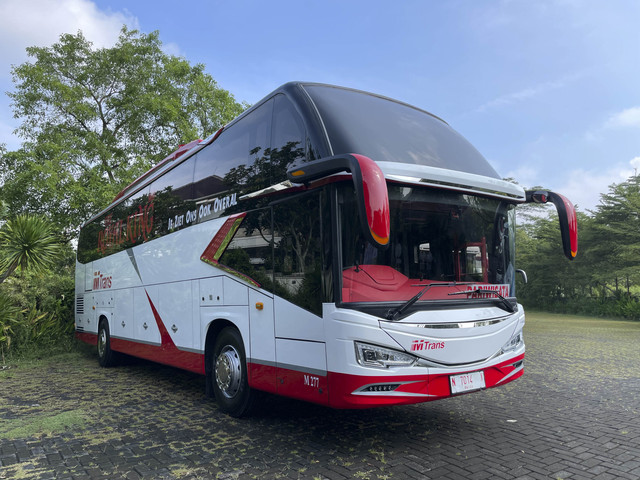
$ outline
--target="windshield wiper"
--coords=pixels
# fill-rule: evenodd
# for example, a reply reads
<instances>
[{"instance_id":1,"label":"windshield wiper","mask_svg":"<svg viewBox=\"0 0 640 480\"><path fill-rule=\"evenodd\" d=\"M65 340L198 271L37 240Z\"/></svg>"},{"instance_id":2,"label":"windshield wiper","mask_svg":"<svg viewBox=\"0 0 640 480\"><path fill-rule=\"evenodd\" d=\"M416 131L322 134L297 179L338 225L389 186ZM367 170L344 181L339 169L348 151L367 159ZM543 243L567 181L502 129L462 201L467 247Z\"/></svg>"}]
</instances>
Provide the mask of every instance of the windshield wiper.
<instances>
[{"instance_id":1,"label":"windshield wiper","mask_svg":"<svg viewBox=\"0 0 640 480\"><path fill-rule=\"evenodd\" d=\"M499 306L505 310L510 313L516 312L517 308L512 305L513 304L498 292L494 290L478 288L473 290L454 292L447 294L450 295L472 294L476 293L485 294L493 294L497 296L500 302Z\"/></svg>"},{"instance_id":2,"label":"windshield wiper","mask_svg":"<svg viewBox=\"0 0 640 480\"><path fill-rule=\"evenodd\" d=\"M405 303L397 308L393 310L389 310L386 316L387 319L391 321L396 321L400 315L421 298L431 287L452 286L458 285L454 282L452 283L436 283L428 284L419 292ZM415 286L421 286L419 285L412 285Z\"/></svg>"}]
</instances>

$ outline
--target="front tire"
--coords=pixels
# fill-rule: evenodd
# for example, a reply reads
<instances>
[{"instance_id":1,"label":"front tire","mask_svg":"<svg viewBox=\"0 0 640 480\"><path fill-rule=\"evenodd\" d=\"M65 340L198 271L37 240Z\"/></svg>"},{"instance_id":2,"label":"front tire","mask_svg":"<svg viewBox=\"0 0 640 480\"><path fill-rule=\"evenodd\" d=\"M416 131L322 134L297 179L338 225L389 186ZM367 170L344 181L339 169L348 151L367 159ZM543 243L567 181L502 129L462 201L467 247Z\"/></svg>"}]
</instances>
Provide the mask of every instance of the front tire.
<instances>
[{"instance_id":1,"label":"front tire","mask_svg":"<svg viewBox=\"0 0 640 480\"><path fill-rule=\"evenodd\" d=\"M216 400L220 410L234 417L241 417L250 413L253 409L256 393L248 386L248 381L245 350L241 335L237 329L228 327L221 331L216 339L213 352L213 364L211 370L211 382Z\"/></svg>"},{"instance_id":2,"label":"front tire","mask_svg":"<svg viewBox=\"0 0 640 480\"><path fill-rule=\"evenodd\" d=\"M99 364L101 367L108 368L117 364L117 354L111 350L110 341L110 334L108 322L105 320L101 320L99 324L98 334L97 351Z\"/></svg>"}]
</instances>

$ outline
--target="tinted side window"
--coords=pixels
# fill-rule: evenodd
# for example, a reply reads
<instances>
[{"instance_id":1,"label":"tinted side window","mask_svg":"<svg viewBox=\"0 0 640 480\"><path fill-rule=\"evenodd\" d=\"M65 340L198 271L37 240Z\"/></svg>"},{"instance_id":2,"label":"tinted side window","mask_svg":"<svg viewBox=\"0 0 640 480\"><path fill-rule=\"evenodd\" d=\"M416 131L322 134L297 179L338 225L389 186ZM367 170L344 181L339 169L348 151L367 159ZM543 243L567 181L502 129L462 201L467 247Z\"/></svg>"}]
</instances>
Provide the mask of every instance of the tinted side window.
<instances>
[{"instance_id":1,"label":"tinted side window","mask_svg":"<svg viewBox=\"0 0 640 480\"><path fill-rule=\"evenodd\" d=\"M273 254L272 247L273 239L271 229L271 218L272 214L271 207L248 212L242 221L233 238L221 256L219 262L226 271L238 275L242 278L256 284L266 290L273 292ZM226 267L230 268L234 271L229 271Z\"/></svg>"},{"instance_id":2,"label":"tinted side window","mask_svg":"<svg viewBox=\"0 0 640 480\"><path fill-rule=\"evenodd\" d=\"M193 198L192 191L194 165L194 157L191 157L154 181L151 185L151 194L157 195L164 192L170 192L174 197L183 200L190 200Z\"/></svg>"},{"instance_id":3,"label":"tinted side window","mask_svg":"<svg viewBox=\"0 0 640 480\"><path fill-rule=\"evenodd\" d=\"M322 241L320 195L317 191L312 194L294 198L288 201L273 206L274 224L274 276L278 294L291 302L320 316L322 315L323 288L323 280Z\"/></svg>"},{"instance_id":4,"label":"tinted side window","mask_svg":"<svg viewBox=\"0 0 640 480\"><path fill-rule=\"evenodd\" d=\"M264 158L269 145L271 125L272 106L271 99L223 131L217 139L198 153L196 157L194 195L197 200L221 194L226 191L246 187L248 183L248 174L254 170L254 165Z\"/></svg>"},{"instance_id":5,"label":"tinted side window","mask_svg":"<svg viewBox=\"0 0 640 480\"><path fill-rule=\"evenodd\" d=\"M191 157L167 172L152 183L150 189L154 207L154 237L188 226L196 220L194 212L195 204L193 200L193 174L195 157Z\"/></svg>"},{"instance_id":6,"label":"tinted side window","mask_svg":"<svg viewBox=\"0 0 640 480\"><path fill-rule=\"evenodd\" d=\"M148 187L139 191L84 227L80 234L78 249L78 262L85 263L113 254L153 238L155 234L154 217L154 203L148 194Z\"/></svg>"},{"instance_id":7,"label":"tinted side window","mask_svg":"<svg viewBox=\"0 0 640 480\"><path fill-rule=\"evenodd\" d=\"M275 99L271 140L271 161L273 172L272 184L286 180L286 172L289 166L297 160L304 159L306 154L305 150L306 144L306 131L302 120L289 100L283 95L278 95Z\"/></svg>"}]
</instances>

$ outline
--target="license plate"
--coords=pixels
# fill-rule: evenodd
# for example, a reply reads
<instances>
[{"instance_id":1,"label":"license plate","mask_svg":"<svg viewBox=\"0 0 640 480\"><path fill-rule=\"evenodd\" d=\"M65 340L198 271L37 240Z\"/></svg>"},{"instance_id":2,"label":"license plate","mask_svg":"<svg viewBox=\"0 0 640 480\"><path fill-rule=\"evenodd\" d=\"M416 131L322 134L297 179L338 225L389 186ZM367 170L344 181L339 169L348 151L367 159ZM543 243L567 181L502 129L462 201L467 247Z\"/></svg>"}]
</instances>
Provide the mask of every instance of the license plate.
<instances>
[{"instance_id":1,"label":"license plate","mask_svg":"<svg viewBox=\"0 0 640 480\"><path fill-rule=\"evenodd\" d=\"M450 382L452 394L467 392L484 388L486 387L483 371L477 371L463 374L450 376Z\"/></svg>"}]
</instances>

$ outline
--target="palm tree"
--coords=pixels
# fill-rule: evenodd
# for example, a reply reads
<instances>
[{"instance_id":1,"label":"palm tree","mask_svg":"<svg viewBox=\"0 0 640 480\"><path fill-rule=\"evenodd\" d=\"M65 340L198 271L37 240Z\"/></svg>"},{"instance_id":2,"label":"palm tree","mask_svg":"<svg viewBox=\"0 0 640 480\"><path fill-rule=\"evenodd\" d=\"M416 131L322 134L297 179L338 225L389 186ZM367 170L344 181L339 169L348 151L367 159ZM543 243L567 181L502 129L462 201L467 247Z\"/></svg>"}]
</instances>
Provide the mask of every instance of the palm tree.
<instances>
[{"instance_id":1,"label":"palm tree","mask_svg":"<svg viewBox=\"0 0 640 480\"><path fill-rule=\"evenodd\" d=\"M8 220L0 230L0 284L20 266L21 270L31 269L36 271L48 269L53 265L60 252L60 243L51 224L46 218L33 215L23 214Z\"/></svg>"}]
</instances>

